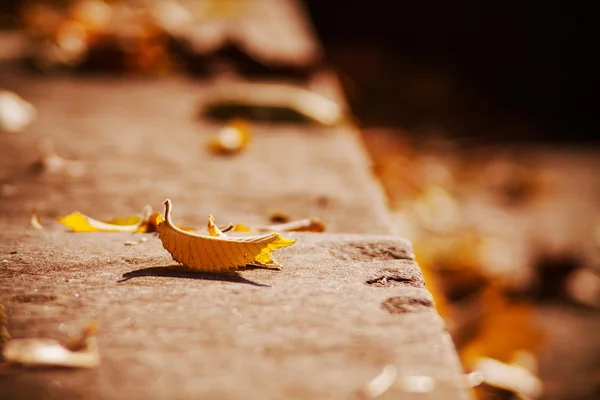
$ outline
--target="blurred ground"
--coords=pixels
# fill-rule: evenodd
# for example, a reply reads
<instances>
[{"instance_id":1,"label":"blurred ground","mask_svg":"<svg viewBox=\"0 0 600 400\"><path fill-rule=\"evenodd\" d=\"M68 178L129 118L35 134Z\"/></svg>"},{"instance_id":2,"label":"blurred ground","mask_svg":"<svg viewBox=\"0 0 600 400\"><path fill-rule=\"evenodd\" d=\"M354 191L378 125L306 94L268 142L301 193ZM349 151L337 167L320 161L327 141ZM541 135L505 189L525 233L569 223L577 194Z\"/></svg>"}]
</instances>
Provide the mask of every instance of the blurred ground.
<instances>
[{"instance_id":1,"label":"blurred ground","mask_svg":"<svg viewBox=\"0 0 600 400\"><path fill-rule=\"evenodd\" d=\"M599 159L597 150L574 146L570 148L533 145L465 144L453 138L418 139L404 131L372 128L363 130L366 144L374 160L374 167L386 190L399 232L413 241L417 258L437 299L439 312L446 318L467 369L474 355L493 355L497 358L508 360L517 352L526 350L537 358L540 376L544 383L544 399L595 399L598 394L598 374L600 370L599 307L600 244L597 235L599 220Z\"/></svg>"},{"instance_id":2,"label":"blurred ground","mask_svg":"<svg viewBox=\"0 0 600 400\"><path fill-rule=\"evenodd\" d=\"M598 26L590 21L586 6L558 2L549 7L534 3L511 2L476 4L470 1L455 2L450 6L441 1L399 4L395 10L383 3L351 4L344 11L332 4L324 7L308 2L330 61L337 67L350 102L364 128L364 139L374 161L374 170L384 184L399 232L414 242L417 256L442 314L447 319L467 370L474 354L491 354L508 362L520 349L532 352L538 365L528 364L545 381L543 399L594 399L599 396L600 342L598 338L600 271L598 228L600 221L600 150L592 100L597 88L594 55L588 50ZM478 390L482 398L511 398L511 394Z\"/></svg>"}]
</instances>

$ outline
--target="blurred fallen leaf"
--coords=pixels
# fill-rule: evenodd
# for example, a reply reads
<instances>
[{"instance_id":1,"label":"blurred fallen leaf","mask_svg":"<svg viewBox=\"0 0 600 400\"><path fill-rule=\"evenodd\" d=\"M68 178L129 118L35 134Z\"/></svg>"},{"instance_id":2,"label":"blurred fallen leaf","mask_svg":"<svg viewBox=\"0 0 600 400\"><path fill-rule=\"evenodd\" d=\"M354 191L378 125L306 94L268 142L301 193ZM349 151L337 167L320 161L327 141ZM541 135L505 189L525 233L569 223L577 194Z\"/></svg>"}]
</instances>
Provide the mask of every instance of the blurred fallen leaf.
<instances>
[{"instance_id":1,"label":"blurred fallen leaf","mask_svg":"<svg viewBox=\"0 0 600 400\"><path fill-rule=\"evenodd\" d=\"M24 100L16 94L12 92L4 90L0 90L0 131L11 133L17 133L22 131L30 125L37 115L37 111L35 107L28 102Z\"/></svg>"},{"instance_id":2,"label":"blurred fallen leaf","mask_svg":"<svg viewBox=\"0 0 600 400\"><path fill-rule=\"evenodd\" d=\"M486 279L481 269L477 250L481 244L482 238L474 232L462 232L458 234L444 236L430 235L419 236L414 240L415 256L420 266L432 276L440 280L439 285L440 292L437 297L446 297L452 300L463 296L479 288Z\"/></svg>"},{"instance_id":3,"label":"blurred fallen leaf","mask_svg":"<svg viewBox=\"0 0 600 400\"><path fill-rule=\"evenodd\" d=\"M253 228L260 232L264 231L295 232L325 232L325 226L321 220L317 218L311 218L309 219L304 219L295 221L291 221L286 223L269 225L265 226L257 226Z\"/></svg>"},{"instance_id":4,"label":"blurred fallen leaf","mask_svg":"<svg viewBox=\"0 0 600 400\"><path fill-rule=\"evenodd\" d=\"M71 351L79 351L86 350L88 346L88 342L89 338L95 336L98 329L98 325L96 321L92 320L76 335L65 342L64 345L65 348Z\"/></svg>"},{"instance_id":5,"label":"blurred fallen leaf","mask_svg":"<svg viewBox=\"0 0 600 400\"><path fill-rule=\"evenodd\" d=\"M44 228L41 222L37 213L37 210L34 208L31 215L30 220L30 225L36 230L44 230Z\"/></svg>"},{"instance_id":6,"label":"blurred fallen leaf","mask_svg":"<svg viewBox=\"0 0 600 400\"><path fill-rule=\"evenodd\" d=\"M512 301L505 297L500 288L488 285L481 293L477 301L483 305L485 311L477 334L467 345L460 350L461 359L467 369L473 369L479 357L488 357L503 362L511 362L515 354L520 351L535 353L539 350L543 337L541 329L535 325L534 312L532 305L524 301Z\"/></svg>"},{"instance_id":7,"label":"blurred fallen leaf","mask_svg":"<svg viewBox=\"0 0 600 400\"><path fill-rule=\"evenodd\" d=\"M567 293L572 299L582 304L595 308L600 308L600 272L589 268L579 268L569 275L565 284Z\"/></svg>"},{"instance_id":8,"label":"blurred fallen leaf","mask_svg":"<svg viewBox=\"0 0 600 400\"><path fill-rule=\"evenodd\" d=\"M248 226L242 223L233 225L231 230L234 232L318 232L316 233L324 232L326 228L323 222L318 218L312 218L308 219L304 219L280 224Z\"/></svg>"},{"instance_id":9,"label":"blurred fallen leaf","mask_svg":"<svg viewBox=\"0 0 600 400\"><path fill-rule=\"evenodd\" d=\"M539 398L542 393L542 381L525 368L515 364L504 363L493 358L481 357L476 362L474 368L483 375L483 381L488 385L509 391L518 395L524 396L531 399Z\"/></svg>"},{"instance_id":10,"label":"blurred fallen leaf","mask_svg":"<svg viewBox=\"0 0 600 400\"><path fill-rule=\"evenodd\" d=\"M85 368L90 368L97 367L100 363L99 352L95 336L96 328L95 322L91 322L77 337L62 344L58 341L53 339L15 339L8 341L2 352L6 362L29 366L58 367Z\"/></svg>"},{"instance_id":11,"label":"blurred fallen leaf","mask_svg":"<svg viewBox=\"0 0 600 400\"><path fill-rule=\"evenodd\" d=\"M384 393L393 385L396 380L398 375L398 371L395 366L390 364L385 366L379 374L370 381L363 386L358 392L359 398L364 399L372 399L378 397Z\"/></svg>"},{"instance_id":12,"label":"blurred fallen leaf","mask_svg":"<svg viewBox=\"0 0 600 400\"><path fill-rule=\"evenodd\" d=\"M122 218L116 218L110 221L104 222L96 220L81 213L76 211L64 217L59 217L58 221L65 226L75 232L148 232L149 222L151 216L152 210L150 206L145 206L142 212L142 216L130 216Z\"/></svg>"},{"instance_id":13,"label":"blurred fallen leaf","mask_svg":"<svg viewBox=\"0 0 600 400\"><path fill-rule=\"evenodd\" d=\"M177 228L171 221L171 202L167 199L165 203L165 220L158 224L158 232L164 248L171 254L174 260L191 269L210 272L220 272L236 270L249 264L254 264L269 268L279 269L279 267L270 257L271 251L294 244L295 240L285 239L275 232L261 236L229 237L216 226L211 215L208 225L209 236L196 235Z\"/></svg>"},{"instance_id":14,"label":"blurred fallen leaf","mask_svg":"<svg viewBox=\"0 0 600 400\"><path fill-rule=\"evenodd\" d=\"M248 124L246 121L238 119L233 120L216 135L210 138L208 145L209 150L218 154L234 154L239 153L247 148L251 140Z\"/></svg>"},{"instance_id":15,"label":"blurred fallen leaf","mask_svg":"<svg viewBox=\"0 0 600 400\"><path fill-rule=\"evenodd\" d=\"M436 386L436 382L434 378L430 376L424 375L416 375L412 376L408 375L409 376L403 376L399 378L398 383L399 387L405 392L410 393L418 393L423 394L432 392Z\"/></svg>"},{"instance_id":16,"label":"blurred fallen leaf","mask_svg":"<svg viewBox=\"0 0 600 400\"><path fill-rule=\"evenodd\" d=\"M459 221L459 210L458 203L450 193L440 186L434 185L430 185L424 190L422 194L417 197L414 204L415 213L420 219L422 227L436 233L447 233L455 229Z\"/></svg>"},{"instance_id":17,"label":"blurred fallen leaf","mask_svg":"<svg viewBox=\"0 0 600 400\"><path fill-rule=\"evenodd\" d=\"M40 156L39 166L41 167L42 171L52 174L62 174L73 177L80 177L84 175L86 171L86 166L82 161L76 160L68 160L58 155L54 150L54 146L51 140L47 139L41 141L39 146Z\"/></svg>"},{"instance_id":18,"label":"blurred fallen leaf","mask_svg":"<svg viewBox=\"0 0 600 400\"><path fill-rule=\"evenodd\" d=\"M390 364L385 366L381 372L374 378L359 389L357 394L360 399L373 399L382 395L391 389L398 389L404 392L413 393L428 393L432 391L436 388L443 389L461 390L474 388L483 382L483 377L481 373L477 371L457 377L456 375L431 376L425 375L399 375L397 369L394 365Z\"/></svg>"},{"instance_id":19,"label":"blurred fallen leaf","mask_svg":"<svg viewBox=\"0 0 600 400\"><path fill-rule=\"evenodd\" d=\"M270 222L273 223L286 223L291 221L292 219L288 214L282 211L274 211L270 212L268 217Z\"/></svg>"},{"instance_id":20,"label":"blurred fallen leaf","mask_svg":"<svg viewBox=\"0 0 600 400\"><path fill-rule=\"evenodd\" d=\"M172 61L167 48L167 35L163 26L165 19L157 18L156 11L149 9L150 4L133 4L133 2L117 2L111 5L101 0L79 0L66 2L61 8L59 4L51 4L42 0L33 0L26 3L21 12L21 23L30 40L28 52L29 61L37 68L43 71L65 68L97 67L139 72L148 72L161 73L172 68ZM173 23L172 13L169 22ZM163 12L162 16L168 15Z\"/></svg>"},{"instance_id":21,"label":"blurred fallen leaf","mask_svg":"<svg viewBox=\"0 0 600 400\"><path fill-rule=\"evenodd\" d=\"M274 122L312 122L330 126L342 123L345 119L345 115L340 105L316 93L298 86L286 84L251 82L232 82L228 84L215 86L207 97L209 101L203 105L202 112L205 116L228 120L234 117L242 117L248 120L256 120Z\"/></svg>"}]
</instances>

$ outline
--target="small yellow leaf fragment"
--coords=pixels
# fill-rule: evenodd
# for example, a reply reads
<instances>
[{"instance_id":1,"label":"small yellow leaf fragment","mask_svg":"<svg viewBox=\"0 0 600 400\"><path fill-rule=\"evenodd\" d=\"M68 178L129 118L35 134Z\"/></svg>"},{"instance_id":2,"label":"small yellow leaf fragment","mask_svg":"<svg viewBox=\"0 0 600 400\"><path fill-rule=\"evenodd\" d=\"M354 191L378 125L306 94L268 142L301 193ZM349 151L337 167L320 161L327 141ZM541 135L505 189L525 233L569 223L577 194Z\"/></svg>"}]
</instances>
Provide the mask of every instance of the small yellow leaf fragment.
<instances>
[{"instance_id":1,"label":"small yellow leaf fragment","mask_svg":"<svg viewBox=\"0 0 600 400\"><path fill-rule=\"evenodd\" d=\"M220 228L215 225L214 220L214 216L210 215L208 220L208 224L207 229L210 236L227 236Z\"/></svg>"},{"instance_id":2,"label":"small yellow leaf fragment","mask_svg":"<svg viewBox=\"0 0 600 400\"><path fill-rule=\"evenodd\" d=\"M152 232L157 232L157 227L160 222L164 221L164 220L163 216L159 213L157 212L153 212L147 219L147 220L143 222L138 231L141 232L151 233Z\"/></svg>"},{"instance_id":3,"label":"small yellow leaf fragment","mask_svg":"<svg viewBox=\"0 0 600 400\"><path fill-rule=\"evenodd\" d=\"M112 221L104 222L94 219L76 211L66 216L57 218L59 222L74 232L145 232L148 230L149 220L151 216L151 210L150 206L145 206L142 217L138 216L132 216L112 219Z\"/></svg>"},{"instance_id":4,"label":"small yellow leaf fragment","mask_svg":"<svg viewBox=\"0 0 600 400\"><path fill-rule=\"evenodd\" d=\"M122 217L117 217L110 220L106 221L107 224L125 226L130 225L134 225L139 224L142 220L141 216L133 215L132 216Z\"/></svg>"},{"instance_id":5,"label":"small yellow leaf fragment","mask_svg":"<svg viewBox=\"0 0 600 400\"><path fill-rule=\"evenodd\" d=\"M208 146L211 151L215 153L228 154L238 153L246 149L251 140L249 129L246 121L237 119L232 121L226 126L216 135L209 140Z\"/></svg>"},{"instance_id":6,"label":"small yellow leaf fragment","mask_svg":"<svg viewBox=\"0 0 600 400\"><path fill-rule=\"evenodd\" d=\"M32 212L30 219L30 225L36 230L44 230L44 228L40 221L39 216L36 209L35 208Z\"/></svg>"},{"instance_id":7,"label":"small yellow leaf fragment","mask_svg":"<svg viewBox=\"0 0 600 400\"><path fill-rule=\"evenodd\" d=\"M234 225L233 230L235 232L251 232L254 230L242 223L241 223L239 224Z\"/></svg>"},{"instance_id":8,"label":"small yellow leaf fragment","mask_svg":"<svg viewBox=\"0 0 600 400\"><path fill-rule=\"evenodd\" d=\"M165 221L158 224L158 233L165 249L172 255L173 259L191 269L209 272L222 272L233 271L250 264L255 264L278 269L278 265L270 257L271 251L294 244L295 240L286 239L276 232L258 236L249 236L231 237L222 232L214 223L213 219L209 218L208 228L210 236L200 235L187 232L175 226L171 220L171 202L167 199L165 203Z\"/></svg>"}]
</instances>

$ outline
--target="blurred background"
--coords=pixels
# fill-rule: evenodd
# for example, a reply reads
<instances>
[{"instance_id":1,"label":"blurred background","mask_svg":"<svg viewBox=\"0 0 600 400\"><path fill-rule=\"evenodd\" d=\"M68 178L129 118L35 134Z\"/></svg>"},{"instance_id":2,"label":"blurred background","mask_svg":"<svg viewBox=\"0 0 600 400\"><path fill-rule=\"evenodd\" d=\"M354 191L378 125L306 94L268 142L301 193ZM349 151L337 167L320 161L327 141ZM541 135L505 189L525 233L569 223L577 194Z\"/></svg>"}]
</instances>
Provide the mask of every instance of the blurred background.
<instances>
[{"instance_id":1,"label":"blurred background","mask_svg":"<svg viewBox=\"0 0 600 400\"><path fill-rule=\"evenodd\" d=\"M210 12L221 16L235 13L235 2L179 1L28 1L6 0L0 3L0 22L4 36L0 59L24 54L27 67L45 74L102 72L158 76L185 72L203 77L233 69L248 77L282 76L290 80L305 80L322 69L333 68L338 75L373 162L373 171L385 189L397 232L411 240L429 288L457 346L466 371L490 367L499 378L475 389L478 399L540 398L545 399L597 399L600 395L600 201L600 150L594 109L599 67L596 57L598 29L591 2L492 2L427 0L418 2L305 1L304 6L323 48L277 52L262 45L225 45L198 29L180 28L212 4ZM131 12L131 8L159 10L152 16Z\"/></svg>"}]
</instances>

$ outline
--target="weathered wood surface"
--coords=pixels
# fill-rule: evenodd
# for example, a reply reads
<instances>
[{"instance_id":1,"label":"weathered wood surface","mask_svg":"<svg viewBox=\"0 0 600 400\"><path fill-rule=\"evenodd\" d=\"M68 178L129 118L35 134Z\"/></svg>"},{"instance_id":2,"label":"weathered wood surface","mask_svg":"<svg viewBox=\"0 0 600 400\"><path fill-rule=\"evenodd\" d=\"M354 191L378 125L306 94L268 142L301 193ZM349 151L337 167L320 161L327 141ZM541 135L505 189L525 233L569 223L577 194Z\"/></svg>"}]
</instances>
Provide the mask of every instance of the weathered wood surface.
<instances>
[{"instance_id":1,"label":"weathered wood surface","mask_svg":"<svg viewBox=\"0 0 600 400\"><path fill-rule=\"evenodd\" d=\"M18 188L16 195L4 199L0 217L8 223L29 212L33 202L39 201L38 208L41 218L50 217L76 209L103 219L118 214L139 212L146 202L161 210L165 198L170 197L175 207L175 216L193 224L204 224L206 216L212 213L220 222L241 221L264 224L269 209L283 209L295 218L313 216L322 218L331 232L386 234L392 232L382 192L371 176L368 160L357 133L344 128L312 128L290 125L284 126L260 125L251 127L254 142L248 151L234 158L212 155L206 151L205 144L222 126L198 119L199 108L209 83L183 78L128 81L104 77L78 79L7 74L0 77L0 86L15 90L38 107L39 117L25 134L0 136L0 147L4 155L0 164L0 180ZM39 159L38 145L41 138L51 139L57 152L64 157L84 160L88 171L79 178L39 176L32 173L30 166ZM331 92L332 81L316 82Z\"/></svg>"},{"instance_id":2,"label":"weathered wood surface","mask_svg":"<svg viewBox=\"0 0 600 400\"><path fill-rule=\"evenodd\" d=\"M134 398L278 399L283 398L316 399L357 398L357 390L381 371L386 364L395 364L402 375L428 375L445 381L421 399L462 399L462 390L454 386L459 369L452 344L424 286L418 266L410 258L410 244L398 238L354 235L296 234L297 245L278 252L284 271L254 270L232 275L219 275L179 272L171 268L174 264L157 239L129 248L122 244L131 238L129 234L72 234L56 232L2 233L0 252L5 261L0 272L0 301L9 311L12 336L65 338L94 317L99 323L100 368L89 370L4 370L0 375L0 399L81 398L93 399ZM385 398L412 398L397 385ZM379 284L386 275L388 284Z\"/></svg>"}]
</instances>

